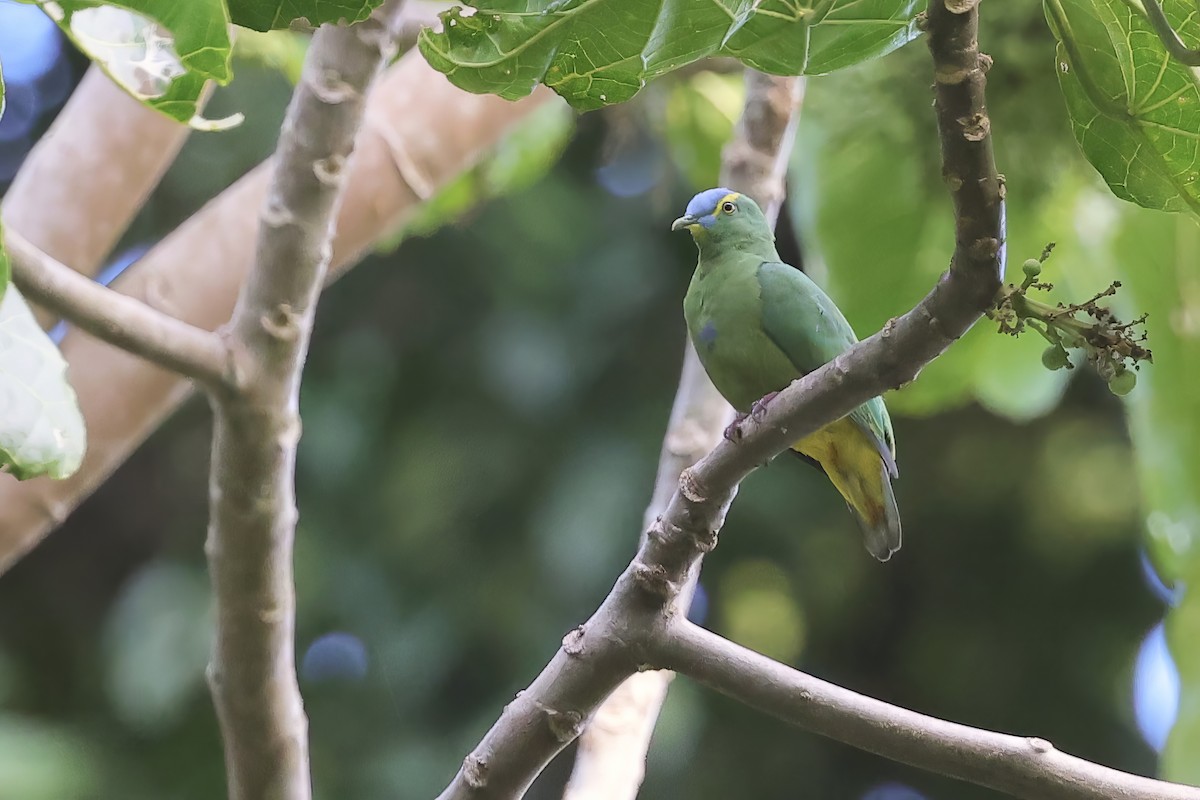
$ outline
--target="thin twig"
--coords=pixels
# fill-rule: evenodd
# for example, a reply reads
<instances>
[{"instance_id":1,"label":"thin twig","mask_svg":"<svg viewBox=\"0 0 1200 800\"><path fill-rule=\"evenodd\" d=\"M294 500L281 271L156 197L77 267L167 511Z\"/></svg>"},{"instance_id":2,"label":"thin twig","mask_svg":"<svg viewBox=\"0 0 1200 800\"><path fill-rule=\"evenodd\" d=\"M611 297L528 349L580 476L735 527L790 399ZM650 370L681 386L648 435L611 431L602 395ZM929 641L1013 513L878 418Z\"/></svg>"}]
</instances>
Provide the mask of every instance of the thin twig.
<instances>
[{"instance_id":1,"label":"thin twig","mask_svg":"<svg viewBox=\"0 0 1200 800\"><path fill-rule=\"evenodd\" d=\"M647 748L673 672L655 671L632 675L599 707L580 739L574 768L563 800L633 800L643 779ZM731 141L723 150L720 184L762 200L770 223L776 223L785 189L785 179L805 79L770 76L748 69L745 74L746 99L743 113ZM688 339L681 376L662 450L652 500L646 511L644 531L663 513L678 484L680 474L715 445L733 412L708 379ZM699 564L675 601L676 613L685 614L692 601Z\"/></svg>"},{"instance_id":2,"label":"thin twig","mask_svg":"<svg viewBox=\"0 0 1200 800\"><path fill-rule=\"evenodd\" d=\"M14 281L26 296L102 340L146 359L160 366L214 387L226 382L232 371L230 354L219 335L196 327L157 310L141 301L103 286L50 257L35 247L15 230L8 228L4 230L4 244L11 257Z\"/></svg>"},{"instance_id":3,"label":"thin twig","mask_svg":"<svg viewBox=\"0 0 1200 800\"><path fill-rule=\"evenodd\" d=\"M939 719L864 696L792 669L682 619L674 619L664 628L663 635L650 639L654 660L765 713L824 736L903 763L1021 797L1042 800L1199 800L1200 789L1129 774L1063 753L1045 739L1002 734Z\"/></svg>"},{"instance_id":4,"label":"thin twig","mask_svg":"<svg viewBox=\"0 0 1200 800\"><path fill-rule=\"evenodd\" d=\"M401 2L388 2L368 21L351 27L325 25L314 35L302 76L289 106L276 154L275 169L262 210L255 263L238 299L230 329L231 347L244 354L246 372L236 389L210 392L215 418L210 488L210 524L207 548L217 608L217 634L208 676L223 735L230 800L306 800L311 796L306 720L295 676L292 547L298 514L294 493L295 453L300 434L298 392L317 300L331 257L333 224L356 134L363 119L365 93L383 60L393 51L393 24Z\"/></svg>"}]
</instances>

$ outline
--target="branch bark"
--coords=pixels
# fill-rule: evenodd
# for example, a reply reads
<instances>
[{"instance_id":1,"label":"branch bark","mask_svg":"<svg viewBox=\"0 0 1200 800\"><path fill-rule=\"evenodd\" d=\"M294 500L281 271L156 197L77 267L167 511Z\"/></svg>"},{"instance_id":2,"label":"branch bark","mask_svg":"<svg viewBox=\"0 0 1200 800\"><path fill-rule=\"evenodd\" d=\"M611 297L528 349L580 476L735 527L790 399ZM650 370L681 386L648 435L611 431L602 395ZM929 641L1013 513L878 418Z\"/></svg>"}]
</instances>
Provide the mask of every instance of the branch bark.
<instances>
[{"instance_id":1,"label":"branch bark","mask_svg":"<svg viewBox=\"0 0 1200 800\"><path fill-rule=\"evenodd\" d=\"M13 280L24 295L102 340L148 360L162 367L213 386L223 383L231 374L230 354L219 336L179 320L131 297L109 289L78 273L39 250L15 230L5 230L4 244L11 259Z\"/></svg>"},{"instance_id":2,"label":"branch bark","mask_svg":"<svg viewBox=\"0 0 1200 800\"><path fill-rule=\"evenodd\" d=\"M394 50L392 25L402 2L391 0L369 19L351 27L324 25L316 32L283 125L271 180L261 212L255 263L240 294L228 334L231 349L240 355L236 386L213 389L214 431L210 486L210 528L206 546L217 609L217 632L208 676L224 743L230 799L307 800L311 794L306 721L296 679L294 660L295 595L292 568L292 548L298 515L294 492L295 455L300 435L299 387L317 301L332 254L335 214L364 110L366 90L382 63Z\"/></svg>"},{"instance_id":3,"label":"branch bark","mask_svg":"<svg viewBox=\"0 0 1200 800\"><path fill-rule=\"evenodd\" d=\"M555 95L543 87L519 102L462 92L432 70L418 53L410 53L393 65L373 87L339 213L330 279L338 278L379 237L391 232L430 195L475 163L516 124ZM80 470L68 480L33 479L22 482L0 473L0 572L67 517L192 391L188 381L71 328L60 345L89 430L89 448ZM211 330L228 321L239 289L253 262L257 228L256 209L262 205L270 175L269 161L242 178L159 243L112 284L112 288L201 329ZM122 141L130 148L141 147L139 138L131 136ZM108 154L115 163L123 163L117 153ZM113 204L124 205L127 200L114 197Z\"/></svg>"},{"instance_id":4,"label":"branch bark","mask_svg":"<svg viewBox=\"0 0 1200 800\"><path fill-rule=\"evenodd\" d=\"M644 777L646 752L673 673L665 670L639 673L628 677L597 710L580 739L574 768L563 800L633 800ZM804 79L770 76L748 69L745 74L745 106L731 142L724 148L720 184L762 200L767 217L774 225L784 196L786 172L804 86ZM722 432L732 417L732 410L710 382L686 336L682 373L663 445L652 499L645 513L644 531L663 513L678 484L680 474L720 441ZM691 603L699 573L699 564L675 601L674 614L685 615Z\"/></svg>"},{"instance_id":5,"label":"branch bark","mask_svg":"<svg viewBox=\"0 0 1200 800\"><path fill-rule=\"evenodd\" d=\"M1198 800L1200 788L1172 784L1126 773L1063 753L1044 739L1001 734L942 720L872 699L785 666L677 617L666 625L661 635L650 639L654 662L668 665L706 685L763 712L800 727L893 760L1025 798L1044 800Z\"/></svg>"},{"instance_id":6,"label":"branch bark","mask_svg":"<svg viewBox=\"0 0 1200 800\"><path fill-rule=\"evenodd\" d=\"M760 421L749 420L740 442L721 441L708 456L681 474L678 488L663 514L651 525L639 551L591 619L566 636L561 649L525 692L519 693L465 761L441 799L519 798L545 764L574 738L602 700L634 669L669 668L697 676L762 708L787 708L786 716L822 721L814 730L830 734L839 728L824 722L842 712L841 722L853 717L858 734L844 741L899 757L915 741L925 748L920 763L935 770L957 763L950 773L1040 800L1072 800L1097 797L1200 799L1200 790L1132 777L1064 756L1050 769L1032 769L1013 762L1030 759L1012 744L1023 740L973 739L1002 747L1001 756L984 746L962 749L943 722L913 714L825 684L731 644L684 622L675 603L702 556L716 546L718 532L740 479L790 445L869 399L912 378L974 324L991 303L1004 269L1003 184L993 162L984 86L989 59L977 51L978 0L931 0L926 21L934 64L936 109L946 181L955 203L956 241L951 268L915 308L818 370L792 383L777 396ZM912 723L908 730L881 723L884 718ZM874 712L880 717L873 724L860 720ZM997 736L973 731L972 737Z\"/></svg>"},{"instance_id":7,"label":"branch bark","mask_svg":"<svg viewBox=\"0 0 1200 800\"><path fill-rule=\"evenodd\" d=\"M6 231L18 231L34 247L82 274L94 276L179 151L191 129L145 106L116 86L98 67L92 65L51 126L26 159L0 207ZM39 321L48 328L55 318L44 309L34 308Z\"/></svg>"}]
</instances>

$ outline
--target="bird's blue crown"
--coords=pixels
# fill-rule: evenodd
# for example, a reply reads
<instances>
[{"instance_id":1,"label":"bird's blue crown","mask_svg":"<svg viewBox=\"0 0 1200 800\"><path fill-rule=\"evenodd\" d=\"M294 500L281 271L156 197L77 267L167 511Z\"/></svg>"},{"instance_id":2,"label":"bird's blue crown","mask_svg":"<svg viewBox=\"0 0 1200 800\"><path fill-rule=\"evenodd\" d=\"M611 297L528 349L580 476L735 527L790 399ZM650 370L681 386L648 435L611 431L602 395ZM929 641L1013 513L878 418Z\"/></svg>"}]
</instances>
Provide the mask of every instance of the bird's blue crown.
<instances>
[{"instance_id":1,"label":"bird's blue crown","mask_svg":"<svg viewBox=\"0 0 1200 800\"><path fill-rule=\"evenodd\" d=\"M686 213L698 219L712 214L723 199L734 192L727 188L719 188L706 190L694 196L686 208Z\"/></svg>"}]
</instances>

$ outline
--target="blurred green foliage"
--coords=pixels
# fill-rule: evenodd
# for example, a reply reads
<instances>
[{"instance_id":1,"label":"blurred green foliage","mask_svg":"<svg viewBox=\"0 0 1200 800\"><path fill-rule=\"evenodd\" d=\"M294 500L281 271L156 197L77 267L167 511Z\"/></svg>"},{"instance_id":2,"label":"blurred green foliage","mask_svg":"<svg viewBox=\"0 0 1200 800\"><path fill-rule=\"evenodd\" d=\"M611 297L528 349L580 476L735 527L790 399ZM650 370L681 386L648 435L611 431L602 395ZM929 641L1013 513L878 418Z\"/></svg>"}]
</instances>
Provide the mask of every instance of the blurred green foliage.
<instances>
[{"instance_id":1,"label":"blurred green foliage","mask_svg":"<svg viewBox=\"0 0 1200 800\"><path fill-rule=\"evenodd\" d=\"M304 386L297 555L298 645L318 798L433 797L502 708L604 596L633 552L674 390L684 332L679 305L695 259L691 243L666 231L694 189L712 181L738 80L703 72L654 87L618 113L582 116L558 166L542 179L481 204L462 202L454 220L417 232L353 270L323 300ZM833 682L955 721L1047 738L1070 753L1149 775L1159 766L1134 723L1131 673L1140 641L1165 612L1138 563L1148 519L1155 562L1173 578L1194 580L1197 428L1197 234L1190 222L1115 202L1075 148L1055 76L1055 43L1036 7L984 3L984 38L995 59L988 90L999 164L1008 177L1009 255L1018 263L1058 241L1045 274L1072 298L1122 277L1119 312L1148 310L1156 358L1129 399L1134 448L1122 405L1092 373L1043 370L1038 346L996 335L985 321L909 387L892 395L902 478L895 484L907 534L904 550L885 566L867 558L841 501L822 476L791 458L774 462L745 483L704 574L709 626ZM209 615L202 584L209 414L193 401L53 536L0 580L0 739L22 730L20 746L0 746L0 796L200 799L222 796L223 773L216 727L201 675ZM784 253L828 287L862 335L909 307L946 266L953 242L929 103L927 53L919 45L809 84L789 203L800 251ZM910 769L785 726L677 678L653 740L646 798L857 798L887 780L910 784L931 800L998 798L997 794ZM239 66L238 79L213 100L217 108L262 110L229 138L193 137L134 231L144 239L160 235L269 150L289 87L278 75ZM1194 601L1171 613L1172 644L1188 692L1200 688L1200 646L1185 636ZM625 159L663 180L627 197L598 170ZM366 677L321 638L340 630L366 645ZM533 800L560 796L570 751L531 790ZM1182 778L1190 741L1175 737L1165 767ZM1194 729L1195 706L1182 710L1178 730Z\"/></svg>"},{"instance_id":2,"label":"blurred green foliage","mask_svg":"<svg viewBox=\"0 0 1200 800\"><path fill-rule=\"evenodd\" d=\"M298 83L311 37L299 32L290 30L275 30L262 32L251 29L239 30L234 42L234 58L255 62L278 70L293 84Z\"/></svg>"}]
</instances>

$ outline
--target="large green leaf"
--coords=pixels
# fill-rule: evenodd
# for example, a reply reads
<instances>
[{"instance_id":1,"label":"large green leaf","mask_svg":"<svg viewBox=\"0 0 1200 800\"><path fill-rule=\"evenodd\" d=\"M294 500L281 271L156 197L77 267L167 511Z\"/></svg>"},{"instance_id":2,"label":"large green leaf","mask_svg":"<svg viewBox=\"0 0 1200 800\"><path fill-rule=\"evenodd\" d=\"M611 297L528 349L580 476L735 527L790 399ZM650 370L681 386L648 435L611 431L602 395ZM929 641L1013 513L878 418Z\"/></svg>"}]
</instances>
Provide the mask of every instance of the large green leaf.
<instances>
[{"instance_id":1,"label":"large green leaf","mask_svg":"<svg viewBox=\"0 0 1200 800\"><path fill-rule=\"evenodd\" d=\"M0 304L0 471L7 471L22 479L43 475L59 478L66 478L78 468L85 450L85 430L74 392L66 379L66 362L37 322L16 287L9 288Z\"/></svg>"},{"instance_id":2,"label":"large green leaf","mask_svg":"<svg viewBox=\"0 0 1200 800\"><path fill-rule=\"evenodd\" d=\"M917 0L765 0L761 3L748 0L673 0L663 3L646 3L641 0L493 0L473 0L472 8L455 7L444 13L442 31L422 30L418 45L430 64L462 89L516 99L529 94L538 83L545 83L582 111L628 100L651 79L711 54L731 55L760 70L780 74L822 73L881 55L916 37Z\"/></svg>"},{"instance_id":3,"label":"large green leaf","mask_svg":"<svg viewBox=\"0 0 1200 800\"><path fill-rule=\"evenodd\" d=\"M1200 212L1200 84L1194 71L1170 58L1138 4L1129 0L1045 0L1045 11L1059 43L1057 52L1059 77L1077 141L1084 153L1118 197L1152 209ZM1191 0L1163 0L1164 10L1187 40L1200 40L1200 19Z\"/></svg>"},{"instance_id":4,"label":"large green leaf","mask_svg":"<svg viewBox=\"0 0 1200 800\"><path fill-rule=\"evenodd\" d=\"M364 20L384 0L228 0L229 15L235 24L261 31L286 28L295 20L305 19L314 26L329 22L358 22ZM173 3L179 0L166 0Z\"/></svg>"},{"instance_id":5,"label":"large green leaf","mask_svg":"<svg viewBox=\"0 0 1200 800\"><path fill-rule=\"evenodd\" d=\"M854 2L818 3L827 9L817 25L813 25L810 36L808 60L803 72L814 75L826 74L885 54L905 44L916 36L916 15L926 4L915 0L858 0Z\"/></svg>"},{"instance_id":6,"label":"large green leaf","mask_svg":"<svg viewBox=\"0 0 1200 800\"><path fill-rule=\"evenodd\" d=\"M229 15L224 0L104 0L55 0L20 0L40 6L78 48L106 72L124 90L157 111L198 128L213 128L236 123L237 117L215 123L197 118L199 98L208 79L225 85L231 78L230 61L232 47Z\"/></svg>"}]
</instances>

